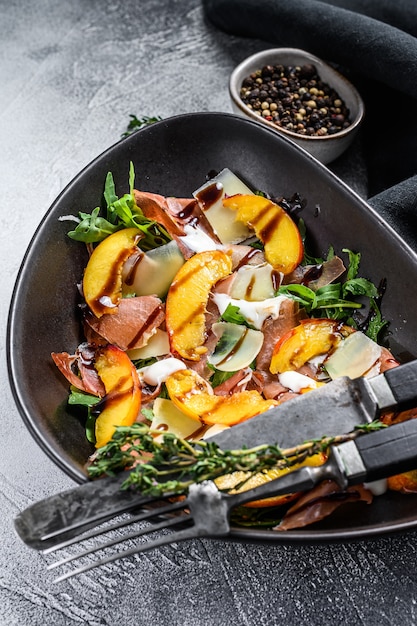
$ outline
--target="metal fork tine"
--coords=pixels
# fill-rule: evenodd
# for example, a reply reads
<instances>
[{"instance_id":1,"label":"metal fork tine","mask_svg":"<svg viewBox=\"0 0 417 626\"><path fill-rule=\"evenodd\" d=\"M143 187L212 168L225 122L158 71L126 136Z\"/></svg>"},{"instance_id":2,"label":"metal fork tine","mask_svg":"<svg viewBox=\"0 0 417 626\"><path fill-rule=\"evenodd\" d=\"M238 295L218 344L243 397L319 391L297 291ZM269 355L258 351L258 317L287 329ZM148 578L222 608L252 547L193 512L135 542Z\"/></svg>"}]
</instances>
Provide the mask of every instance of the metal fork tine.
<instances>
[{"instance_id":1,"label":"metal fork tine","mask_svg":"<svg viewBox=\"0 0 417 626\"><path fill-rule=\"evenodd\" d=\"M143 528L120 537L93 546L80 552L63 558L47 566L47 569L50 570L69 562L76 560L93 553L117 545L126 541L129 539L134 539L146 534L150 534L158 530L164 529L184 522L184 518L179 517L163 521L157 524L154 524L150 527ZM185 519L189 519L187 515Z\"/></svg>"},{"instance_id":2,"label":"metal fork tine","mask_svg":"<svg viewBox=\"0 0 417 626\"><path fill-rule=\"evenodd\" d=\"M212 481L203 481L202 483L190 485L186 499L161 508L153 509L147 517L164 517L161 521L155 524L136 530L125 535L93 546L80 553L68 556L48 566L49 570L104 549L118 545L130 539L136 539L153 533L158 530L164 530L187 522L188 526L173 533L168 533L153 540L143 542L133 547L81 566L55 579L54 583L61 581L94 568L129 556L147 551L164 545L198 537L217 536L225 536L230 532L229 519L229 512L238 503L239 495L229 496L221 493ZM161 514L162 508L166 514L179 508L188 509L188 513L171 517ZM126 519L111 526L114 530L126 525ZM140 519L144 519L143 514L140 514Z\"/></svg>"},{"instance_id":3,"label":"metal fork tine","mask_svg":"<svg viewBox=\"0 0 417 626\"><path fill-rule=\"evenodd\" d=\"M94 538L114 530L133 524L137 522L146 520L150 518L170 513L185 507L184 501L179 501L165 506L147 510L114 523L110 525L98 528L96 527L85 533L61 542L43 550L42 551L43 554L48 554L88 539Z\"/></svg>"},{"instance_id":4,"label":"metal fork tine","mask_svg":"<svg viewBox=\"0 0 417 626\"><path fill-rule=\"evenodd\" d=\"M194 527L192 526L183 530L163 536L148 542L117 553L85 565L61 575L53 580L53 583L57 583L95 568L108 564L117 560L148 551L161 546L195 538L197 534ZM164 522L159 528L166 528L168 523ZM158 529L154 526L151 531ZM144 533L149 532L147 528ZM66 562L65 561L58 563L60 564Z\"/></svg>"}]
</instances>

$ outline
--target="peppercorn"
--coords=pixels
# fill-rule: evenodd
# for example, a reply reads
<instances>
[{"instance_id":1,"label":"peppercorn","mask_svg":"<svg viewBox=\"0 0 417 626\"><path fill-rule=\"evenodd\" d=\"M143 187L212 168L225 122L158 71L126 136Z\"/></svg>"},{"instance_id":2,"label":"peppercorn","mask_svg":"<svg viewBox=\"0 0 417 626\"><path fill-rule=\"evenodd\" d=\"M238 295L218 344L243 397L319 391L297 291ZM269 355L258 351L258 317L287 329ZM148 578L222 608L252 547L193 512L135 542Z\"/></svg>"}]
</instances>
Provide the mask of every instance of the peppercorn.
<instances>
[{"instance_id":1,"label":"peppercorn","mask_svg":"<svg viewBox=\"0 0 417 626\"><path fill-rule=\"evenodd\" d=\"M242 100L253 112L279 126L296 133L312 136L325 136L339 132L351 124L349 110L339 94L330 86L322 81L314 65L307 64L300 66L267 65L252 73L242 81L240 96Z\"/></svg>"}]
</instances>

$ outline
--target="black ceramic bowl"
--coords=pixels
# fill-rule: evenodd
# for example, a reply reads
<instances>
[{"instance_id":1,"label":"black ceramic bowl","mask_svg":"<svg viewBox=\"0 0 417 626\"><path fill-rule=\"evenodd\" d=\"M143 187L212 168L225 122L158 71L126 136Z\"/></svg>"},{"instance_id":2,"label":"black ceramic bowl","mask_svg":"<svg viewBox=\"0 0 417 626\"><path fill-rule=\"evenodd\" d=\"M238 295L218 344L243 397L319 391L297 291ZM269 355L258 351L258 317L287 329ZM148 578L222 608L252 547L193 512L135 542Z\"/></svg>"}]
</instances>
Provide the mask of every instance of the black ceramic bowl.
<instances>
[{"instance_id":1,"label":"black ceramic bowl","mask_svg":"<svg viewBox=\"0 0 417 626\"><path fill-rule=\"evenodd\" d=\"M255 122L224 113L196 113L171 118L144 128L110 148L84 169L65 189L50 208L38 229L23 260L10 309L7 343L9 374L15 400L25 423L37 442L59 467L77 482L86 481L85 463L92 450L85 438L83 423L66 405L68 386L51 361L50 352L74 351L81 339L77 308L77 289L87 258L84 246L65 236L70 226L59 217L83 210L90 211L101 202L106 174L112 170L119 193L128 191L129 161L135 165L137 187L156 193L186 197L204 181L208 172L228 167L254 188L267 191L273 196L291 197L296 191L307 202L302 214L317 254L325 254L331 243L339 253L343 246L362 253L361 274L377 283L383 278L387 280L387 290L383 303L383 314L389 319L393 351L401 358L417 355L417 320L414 295L417 282L417 256L372 209L315 159L276 132ZM417 497L389 493L375 499L372 505L353 505L323 522L303 530L281 533L265 530L233 530L233 536L249 540L293 541L350 540L417 527Z\"/></svg>"}]
</instances>

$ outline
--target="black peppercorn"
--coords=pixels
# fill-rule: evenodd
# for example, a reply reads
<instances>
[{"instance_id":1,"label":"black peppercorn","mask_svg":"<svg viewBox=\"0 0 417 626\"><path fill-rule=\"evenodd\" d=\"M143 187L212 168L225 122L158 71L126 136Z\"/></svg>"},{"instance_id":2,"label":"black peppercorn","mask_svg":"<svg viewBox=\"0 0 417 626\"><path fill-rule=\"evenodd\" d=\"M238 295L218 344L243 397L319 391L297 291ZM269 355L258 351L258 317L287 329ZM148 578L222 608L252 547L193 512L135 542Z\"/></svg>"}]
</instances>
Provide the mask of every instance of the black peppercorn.
<instances>
[{"instance_id":1,"label":"black peppercorn","mask_svg":"<svg viewBox=\"0 0 417 626\"><path fill-rule=\"evenodd\" d=\"M330 86L322 81L314 65L306 64L301 66L266 65L243 80L240 93L241 100L246 104L257 114L279 126L300 134L314 136L322 136L334 134L351 124L349 110L336 91Z\"/></svg>"}]
</instances>

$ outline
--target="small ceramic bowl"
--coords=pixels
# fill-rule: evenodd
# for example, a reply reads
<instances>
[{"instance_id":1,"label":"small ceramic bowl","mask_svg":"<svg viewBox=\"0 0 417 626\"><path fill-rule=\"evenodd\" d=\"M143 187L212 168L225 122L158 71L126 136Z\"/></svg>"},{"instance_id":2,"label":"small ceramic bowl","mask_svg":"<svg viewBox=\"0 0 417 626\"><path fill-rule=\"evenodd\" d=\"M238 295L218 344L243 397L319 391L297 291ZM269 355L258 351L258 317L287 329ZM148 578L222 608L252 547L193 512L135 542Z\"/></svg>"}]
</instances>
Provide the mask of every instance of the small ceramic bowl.
<instances>
[{"instance_id":1,"label":"small ceramic bowl","mask_svg":"<svg viewBox=\"0 0 417 626\"><path fill-rule=\"evenodd\" d=\"M234 112L264 124L285 135L320 161L325 164L335 160L339 156L349 147L356 135L364 115L364 104L357 90L345 77L318 58L307 52L299 49L285 48L265 50L252 55L239 64L232 73L229 82L229 90ZM253 73L267 65L300 66L309 65L314 65L321 80L335 90L349 110L350 125L333 134L323 136L311 135L303 135L279 126L272 121L267 120L244 103L240 95L243 81Z\"/></svg>"}]
</instances>

